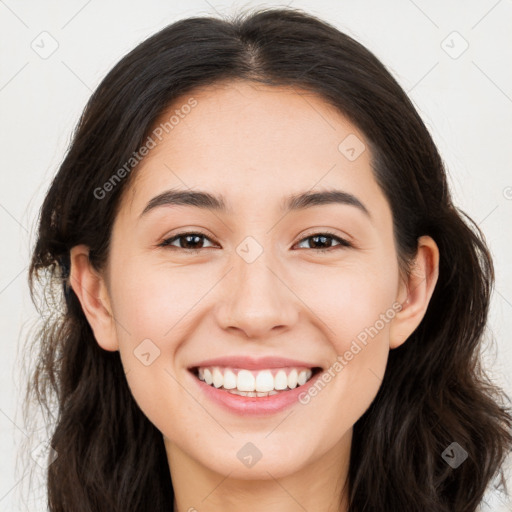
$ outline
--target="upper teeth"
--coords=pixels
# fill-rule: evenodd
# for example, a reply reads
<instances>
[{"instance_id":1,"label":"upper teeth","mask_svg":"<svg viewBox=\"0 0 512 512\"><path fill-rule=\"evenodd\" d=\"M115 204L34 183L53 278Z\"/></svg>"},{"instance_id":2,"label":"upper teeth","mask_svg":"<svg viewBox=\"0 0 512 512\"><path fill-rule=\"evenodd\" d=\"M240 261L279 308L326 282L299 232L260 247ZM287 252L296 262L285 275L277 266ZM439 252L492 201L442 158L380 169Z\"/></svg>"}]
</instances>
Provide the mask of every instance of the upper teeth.
<instances>
[{"instance_id":1,"label":"upper teeth","mask_svg":"<svg viewBox=\"0 0 512 512\"><path fill-rule=\"evenodd\" d=\"M215 367L211 368L198 368L198 378L217 388L223 387L225 389L236 389L239 391L250 392L254 391L261 392L268 392L274 390L294 389L296 387L305 384L312 376L312 369L282 369L274 371L275 376L270 369L253 372L245 369L235 370L224 368Z\"/></svg>"}]
</instances>

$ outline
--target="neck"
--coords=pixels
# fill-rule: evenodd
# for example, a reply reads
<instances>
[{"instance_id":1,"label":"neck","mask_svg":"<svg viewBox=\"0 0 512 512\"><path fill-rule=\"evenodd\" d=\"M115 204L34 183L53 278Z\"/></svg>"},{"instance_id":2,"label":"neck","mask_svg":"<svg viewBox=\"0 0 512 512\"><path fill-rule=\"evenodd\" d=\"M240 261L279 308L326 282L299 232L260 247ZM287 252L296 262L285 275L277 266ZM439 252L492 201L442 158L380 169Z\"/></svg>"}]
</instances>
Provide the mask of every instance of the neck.
<instances>
[{"instance_id":1,"label":"neck","mask_svg":"<svg viewBox=\"0 0 512 512\"><path fill-rule=\"evenodd\" d=\"M225 474L215 471L189 456L171 441L164 436L175 498L174 512L236 512L250 508L251 512L297 512L297 510L315 510L315 512L348 512L347 488L346 488L352 433L351 429L335 446L313 460L305 461L303 466L292 471L276 474L272 467L261 467L257 478L251 479L235 477L236 466Z\"/></svg>"}]
</instances>

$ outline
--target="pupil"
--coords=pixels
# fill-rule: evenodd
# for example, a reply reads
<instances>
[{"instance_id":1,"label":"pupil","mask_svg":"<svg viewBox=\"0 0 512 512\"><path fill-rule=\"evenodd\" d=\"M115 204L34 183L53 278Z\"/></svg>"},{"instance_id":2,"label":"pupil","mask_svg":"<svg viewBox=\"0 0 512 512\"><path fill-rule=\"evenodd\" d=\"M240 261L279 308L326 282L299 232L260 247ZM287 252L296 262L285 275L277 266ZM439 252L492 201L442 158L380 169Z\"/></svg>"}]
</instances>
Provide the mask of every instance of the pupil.
<instances>
[{"instance_id":1,"label":"pupil","mask_svg":"<svg viewBox=\"0 0 512 512\"><path fill-rule=\"evenodd\" d=\"M186 241L185 244L187 247L184 248L196 248L195 246L191 247L188 247L190 238L191 239L195 239L195 242L192 242L192 246L193 245L199 241L196 239L199 239L202 237L200 235L189 235L185 236L185 238Z\"/></svg>"},{"instance_id":2,"label":"pupil","mask_svg":"<svg viewBox=\"0 0 512 512\"><path fill-rule=\"evenodd\" d=\"M315 248L320 247L324 247L328 238L329 237L327 237L320 235L315 235L317 236L313 236L312 239L314 241L313 246ZM316 240L321 240L320 244L317 243Z\"/></svg>"}]
</instances>

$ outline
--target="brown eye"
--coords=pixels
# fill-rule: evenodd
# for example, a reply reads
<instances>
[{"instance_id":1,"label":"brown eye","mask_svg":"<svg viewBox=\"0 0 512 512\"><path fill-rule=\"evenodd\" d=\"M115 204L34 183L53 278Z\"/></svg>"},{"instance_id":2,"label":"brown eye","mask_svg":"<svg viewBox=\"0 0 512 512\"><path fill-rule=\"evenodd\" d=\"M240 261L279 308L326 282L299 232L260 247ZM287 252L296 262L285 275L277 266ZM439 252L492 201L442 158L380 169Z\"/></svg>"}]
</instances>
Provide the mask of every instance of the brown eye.
<instances>
[{"instance_id":1,"label":"brown eye","mask_svg":"<svg viewBox=\"0 0 512 512\"><path fill-rule=\"evenodd\" d=\"M352 246L348 241L333 234L327 232L325 233L317 233L309 236L301 240L299 244L305 241L312 241L309 248L317 251L324 252L337 247L340 248L350 247ZM332 242L333 240L339 243L333 247Z\"/></svg>"},{"instance_id":2,"label":"brown eye","mask_svg":"<svg viewBox=\"0 0 512 512\"><path fill-rule=\"evenodd\" d=\"M209 240L209 238L205 235L201 233L189 232L178 234L170 238L164 240L159 246L162 247L169 247L173 249L180 249L188 251L197 251L204 248L204 240ZM179 246L172 245L178 240Z\"/></svg>"},{"instance_id":3,"label":"brown eye","mask_svg":"<svg viewBox=\"0 0 512 512\"><path fill-rule=\"evenodd\" d=\"M194 232L184 232L164 240L158 245L161 247L186 251L196 252L200 250L210 248L204 246L204 241L211 239L202 233ZM331 233L326 232L322 233L316 233L302 239L299 244L309 240L310 247L304 247L321 252L326 252L338 248L353 247L347 240ZM174 244L178 241L178 245Z\"/></svg>"}]
</instances>

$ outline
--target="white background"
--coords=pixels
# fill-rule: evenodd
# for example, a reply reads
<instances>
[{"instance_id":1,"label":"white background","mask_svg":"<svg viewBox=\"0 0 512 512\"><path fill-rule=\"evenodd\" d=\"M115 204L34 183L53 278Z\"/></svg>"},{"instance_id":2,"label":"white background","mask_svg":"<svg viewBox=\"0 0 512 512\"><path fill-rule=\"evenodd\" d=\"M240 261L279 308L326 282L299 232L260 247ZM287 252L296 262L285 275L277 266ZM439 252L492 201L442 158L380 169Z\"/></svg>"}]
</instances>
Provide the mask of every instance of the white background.
<instances>
[{"instance_id":1,"label":"white background","mask_svg":"<svg viewBox=\"0 0 512 512\"><path fill-rule=\"evenodd\" d=\"M139 42L175 20L188 16L229 14L242 7L285 5L272 2L237 2L157 0L127 1L74 0L65 2L0 0L0 142L1 146L0 179L0 325L1 331L0 384L0 511L45 510L43 482L35 464L34 489L28 495L29 467L16 459L22 442L35 437L22 423L20 407L22 384L20 347L36 317L28 295L26 273L35 231L35 222L44 194L64 155L71 133L89 96L112 66ZM512 329L512 230L512 174L510 169L512 150L512 0L449 1L403 0L384 1L372 0L293 1L289 3L327 20L364 44L382 60L409 94L432 133L447 166L456 204L468 213L484 231L496 265L497 278L490 319L490 336L496 340L484 352L491 377L512 395L512 344L510 336ZM510 498L489 492L487 511L500 512L512 510ZM58 43L57 51L43 60L30 45L48 48Z\"/></svg>"}]
</instances>

